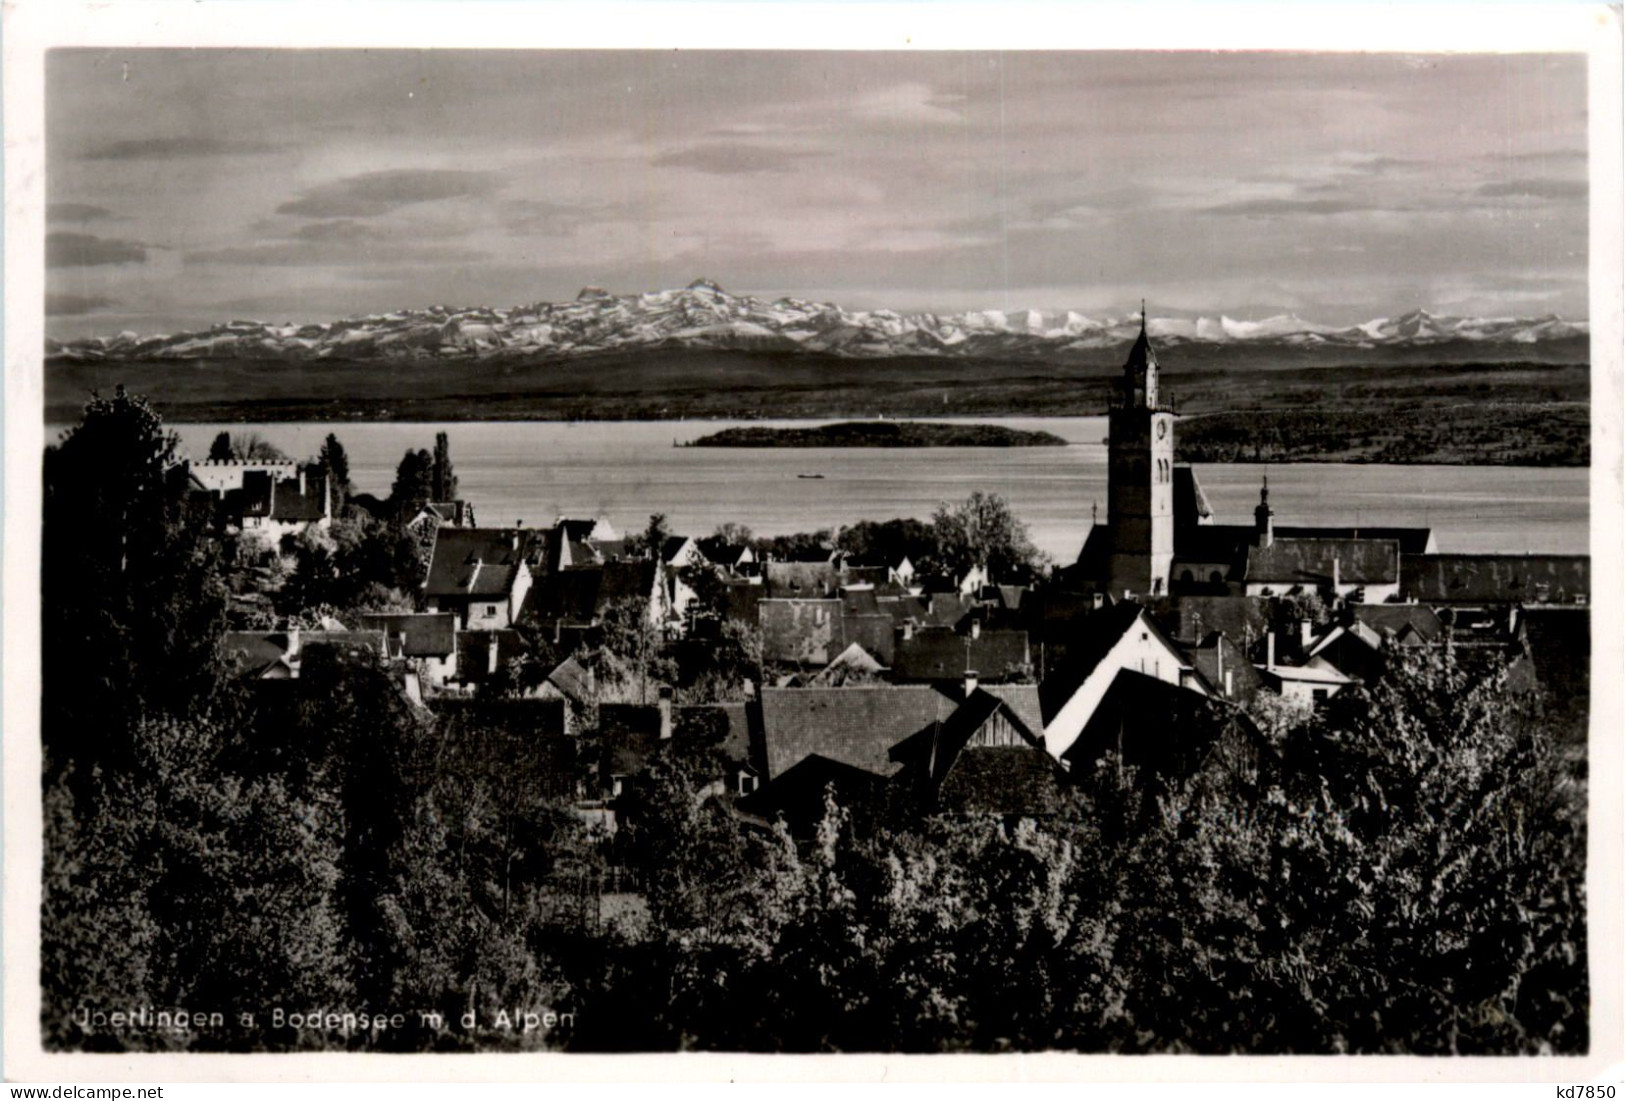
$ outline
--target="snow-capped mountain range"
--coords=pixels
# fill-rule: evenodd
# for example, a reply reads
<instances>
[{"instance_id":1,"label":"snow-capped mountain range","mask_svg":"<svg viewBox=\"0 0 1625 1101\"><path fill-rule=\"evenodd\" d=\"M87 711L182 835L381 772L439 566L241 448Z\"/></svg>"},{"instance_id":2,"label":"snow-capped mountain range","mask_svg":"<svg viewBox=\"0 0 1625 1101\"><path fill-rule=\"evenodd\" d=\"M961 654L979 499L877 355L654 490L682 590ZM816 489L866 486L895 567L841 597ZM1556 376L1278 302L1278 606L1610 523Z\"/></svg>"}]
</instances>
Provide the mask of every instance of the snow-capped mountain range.
<instances>
[{"instance_id":1,"label":"snow-capped mountain range","mask_svg":"<svg viewBox=\"0 0 1625 1101\"><path fill-rule=\"evenodd\" d=\"M1074 311L978 311L956 314L849 311L835 305L792 298L765 299L731 295L705 279L681 289L617 296L595 287L586 288L572 301L502 309L433 307L310 324L234 321L202 331L146 336L131 333L61 342L47 339L47 355L71 360L264 359L428 359L541 358L671 347L799 351L865 358L911 355L978 356L999 358L1060 357L1130 343L1139 332L1139 315L1093 318ZM1418 309L1399 317L1376 319L1357 326L1328 326L1285 314L1252 322L1225 317L1149 318L1148 329L1161 345L1273 345L1306 348L1383 348L1449 343L1530 345L1588 335L1588 324L1551 315L1535 319L1442 317Z\"/></svg>"}]
</instances>

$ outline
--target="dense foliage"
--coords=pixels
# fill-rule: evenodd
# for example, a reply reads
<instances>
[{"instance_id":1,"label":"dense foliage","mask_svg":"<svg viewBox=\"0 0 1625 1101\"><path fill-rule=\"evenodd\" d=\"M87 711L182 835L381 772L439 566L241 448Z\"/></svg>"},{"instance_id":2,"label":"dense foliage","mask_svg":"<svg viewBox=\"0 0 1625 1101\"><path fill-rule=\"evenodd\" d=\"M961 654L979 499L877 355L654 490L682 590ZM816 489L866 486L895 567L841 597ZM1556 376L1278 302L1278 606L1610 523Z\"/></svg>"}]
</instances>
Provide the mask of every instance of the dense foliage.
<instances>
[{"instance_id":1,"label":"dense foliage","mask_svg":"<svg viewBox=\"0 0 1625 1101\"><path fill-rule=\"evenodd\" d=\"M82 425L47 456L44 600L46 805L42 941L43 1033L52 1048L741 1050L828 1051L1573 1052L1588 1047L1584 761L1550 738L1540 706L1495 667L1424 649L1395 662L1385 678L1314 711L1262 704L1186 779L1159 778L1105 759L1069 778L1056 815L1013 822L841 805L832 795L811 839L742 818L713 788L719 748L704 736L664 741L624 800L621 835L605 847L567 799L600 772L593 734L541 740L515 700L502 722L417 708L375 658L312 650L298 680L251 688L225 675L218 653L225 590L214 544L167 474L175 445L145 403L122 394L90 403ZM585 659L640 697L656 679L702 698L726 698L753 642L716 627L710 654L661 651L636 603L626 604ZM359 522L297 552L306 599L345 599L360 564L369 529ZM110 1030L80 1012L146 1007L222 1012L221 1028ZM272 1010L403 1013L400 1027L311 1030L272 1025ZM1012 535L999 510L967 509L937 521L978 554ZM528 1030L500 1024L552 1011L571 1018Z\"/></svg>"}]
</instances>

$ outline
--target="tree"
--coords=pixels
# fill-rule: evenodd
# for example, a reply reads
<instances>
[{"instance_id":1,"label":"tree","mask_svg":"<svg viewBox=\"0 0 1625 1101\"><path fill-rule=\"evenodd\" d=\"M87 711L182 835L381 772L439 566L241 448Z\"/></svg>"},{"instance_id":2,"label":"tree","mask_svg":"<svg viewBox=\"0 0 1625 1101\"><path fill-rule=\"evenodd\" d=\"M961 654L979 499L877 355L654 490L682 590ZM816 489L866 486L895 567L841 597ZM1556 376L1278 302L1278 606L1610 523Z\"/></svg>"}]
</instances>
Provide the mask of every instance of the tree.
<instances>
[{"instance_id":1,"label":"tree","mask_svg":"<svg viewBox=\"0 0 1625 1101\"><path fill-rule=\"evenodd\" d=\"M929 563L937 557L938 536L932 525L914 518L898 518L883 522L864 521L842 528L837 535L836 546L860 558L878 557L893 564L905 556L918 567L922 562Z\"/></svg>"},{"instance_id":2,"label":"tree","mask_svg":"<svg viewBox=\"0 0 1625 1101\"><path fill-rule=\"evenodd\" d=\"M753 541L753 532L748 526L735 522L730 521L719 524L715 529L712 538L722 544L728 546L749 546Z\"/></svg>"},{"instance_id":3,"label":"tree","mask_svg":"<svg viewBox=\"0 0 1625 1101\"><path fill-rule=\"evenodd\" d=\"M412 450L408 449L398 465L389 500L390 513L399 523L408 521L433 499L434 460L427 450Z\"/></svg>"},{"instance_id":4,"label":"tree","mask_svg":"<svg viewBox=\"0 0 1625 1101\"><path fill-rule=\"evenodd\" d=\"M433 458L432 477L433 501L449 501L457 498L458 484L449 455L449 444L447 432L438 432L436 438Z\"/></svg>"},{"instance_id":5,"label":"tree","mask_svg":"<svg viewBox=\"0 0 1625 1101\"><path fill-rule=\"evenodd\" d=\"M660 625L651 619L649 601L645 597L633 595L614 601L604 609L599 626L600 649L611 659L602 663L598 678L601 692L608 698L613 689L612 683L624 672L624 688L637 702L647 702L655 685L672 682L676 675L675 663L666 656L664 634Z\"/></svg>"},{"instance_id":6,"label":"tree","mask_svg":"<svg viewBox=\"0 0 1625 1101\"><path fill-rule=\"evenodd\" d=\"M1031 542L1026 525L1017 519L1001 495L977 491L959 504L942 504L933 515L941 566L959 575L976 566L985 566L994 580L1005 579L1029 573L1041 567L1044 558Z\"/></svg>"},{"instance_id":7,"label":"tree","mask_svg":"<svg viewBox=\"0 0 1625 1101\"><path fill-rule=\"evenodd\" d=\"M186 717L207 710L222 684L217 652L225 625L226 596L217 544L209 537L206 511L194 511L175 438L148 403L119 388L111 399L96 397L86 405L82 422L45 453L42 548L42 727L48 758L82 756L84 765L129 751L126 739L137 719L154 712Z\"/></svg>"},{"instance_id":8,"label":"tree","mask_svg":"<svg viewBox=\"0 0 1625 1101\"><path fill-rule=\"evenodd\" d=\"M214 439L209 450L208 459L212 462L220 462L231 461L235 456L230 433L226 431L220 431Z\"/></svg>"},{"instance_id":9,"label":"tree","mask_svg":"<svg viewBox=\"0 0 1625 1101\"><path fill-rule=\"evenodd\" d=\"M282 450L254 430L232 437L234 454L237 459L244 461L267 462L280 462L287 461L287 456Z\"/></svg>"},{"instance_id":10,"label":"tree","mask_svg":"<svg viewBox=\"0 0 1625 1101\"><path fill-rule=\"evenodd\" d=\"M349 465L347 455L343 446L334 434L330 433L326 437L318 455L318 462L326 474L332 497L334 513L341 516L347 514L351 490Z\"/></svg>"},{"instance_id":11,"label":"tree","mask_svg":"<svg viewBox=\"0 0 1625 1101\"><path fill-rule=\"evenodd\" d=\"M645 557L659 560L664 544L672 533L664 513L651 514L644 532L633 534L626 539L625 552L628 557Z\"/></svg>"}]
</instances>

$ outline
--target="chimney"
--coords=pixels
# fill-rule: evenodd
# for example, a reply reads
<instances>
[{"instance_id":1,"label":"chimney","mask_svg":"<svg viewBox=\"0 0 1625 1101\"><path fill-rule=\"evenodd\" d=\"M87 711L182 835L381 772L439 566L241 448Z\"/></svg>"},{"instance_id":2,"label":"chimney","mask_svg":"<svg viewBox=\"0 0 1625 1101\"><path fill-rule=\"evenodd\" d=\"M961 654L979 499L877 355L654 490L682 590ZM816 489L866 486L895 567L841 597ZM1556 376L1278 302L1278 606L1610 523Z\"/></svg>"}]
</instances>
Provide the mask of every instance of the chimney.
<instances>
[{"instance_id":1,"label":"chimney","mask_svg":"<svg viewBox=\"0 0 1625 1101\"><path fill-rule=\"evenodd\" d=\"M512 532L511 539L511 549L517 552L520 546L521 538L519 531L517 529Z\"/></svg>"},{"instance_id":2,"label":"chimney","mask_svg":"<svg viewBox=\"0 0 1625 1101\"><path fill-rule=\"evenodd\" d=\"M298 475L298 492L302 499L307 493L306 469L304 465L299 465L297 469Z\"/></svg>"},{"instance_id":3,"label":"chimney","mask_svg":"<svg viewBox=\"0 0 1625 1101\"><path fill-rule=\"evenodd\" d=\"M1275 636L1273 631L1266 632L1266 661L1265 665L1266 669L1273 669L1275 665Z\"/></svg>"},{"instance_id":4,"label":"chimney","mask_svg":"<svg viewBox=\"0 0 1625 1101\"><path fill-rule=\"evenodd\" d=\"M964 674L964 692L967 699L977 690L979 678L977 671L967 669Z\"/></svg>"},{"instance_id":5,"label":"chimney","mask_svg":"<svg viewBox=\"0 0 1625 1101\"><path fill-rule=\"evenodd\" d=\"M492 632L489 636L488 643L488 674L493 676L498 672L499 660L499 648L496 634Z\"/></svg>"},{"instance_id":6,"label":"chimney","mask_svg":"<svg viewBox=\"0 0 1625 1101\"><path fill-rule=\"evenodd\" d=\"M1334 594L1335 595L1340 585L1340 561L1339 557L1334 555L1332 566L1332 582Z\"/></svg>"},{"instance_id":7,"label":"chimney","mask_svg":"<svg viewBox=\"0 0 1625 1101\"><path fill-rule=\"evenodd\" d=\"M292 625L287 631L287 657L290 662L298 661L300 657L300 628Z\"/></svg>"},{"instance_id":8,"label":"chimney","mask_svg":"<svg viewBox=\"0 0 1625 1101\"><path fill-rule=\"evenodd\" d=\"M672 709L673 705L673 691L671 687L662 685L658 690L659 734L661 740L668 740L672 737L673 729Z\"/></svg>"},{"instance_id":9,"label":"chimney","mask_svg":"<svg viewBox=\"0 0 1625 1101\"><path fill-rule=\"evenodd\" d=\"M1312 637L1313 622L1309 618L1304 618L1299 621L1299 641L1301 646L1308 647Z\"/></svg>"},{"instance_id":10,"label":"chimney","mask_svg":"<svg viewBox=\"0 0 1625 1101\"><path fill-rule=\"evenodd\" d=\"M904 640L910 640L913 638L914 628L913 619L904 620L902 627L902 636Z\"/></svg>"},{"instance_id":11,"label":"chimney","mask_svg":"<svg viewBox=\"0 0 1625 1101\"><path fill-rule=\"evenodd\" d=\"M981 630L981 623L980 619L973 619L971 623L970 636L973 640L980 638Z\"/></svg>"}]
</instances>

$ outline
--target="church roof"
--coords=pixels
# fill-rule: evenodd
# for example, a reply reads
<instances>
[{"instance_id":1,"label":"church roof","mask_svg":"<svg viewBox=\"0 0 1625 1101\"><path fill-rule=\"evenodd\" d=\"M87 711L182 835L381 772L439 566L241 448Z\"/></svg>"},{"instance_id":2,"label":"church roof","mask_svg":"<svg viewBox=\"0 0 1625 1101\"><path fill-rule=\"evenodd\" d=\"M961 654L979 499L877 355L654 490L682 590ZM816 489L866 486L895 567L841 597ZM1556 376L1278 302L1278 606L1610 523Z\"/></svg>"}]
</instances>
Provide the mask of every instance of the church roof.
<instances>
[{"instance_id":1,"label":"church roof","mask_svg":"<svg viewBox=\"0 0 1625 1101\"><path fill-rule=\"evenodd\" d=\"M1399 552L1397 542L1390 540L1277 538L1267 547L1247 547L1244 574L1247 582L1289 584L1316 583L1332 578L1335 570L1341 582L1351 584L1389 584L1397 582L1399 574Z\"/></svg>"}]
</instances>

